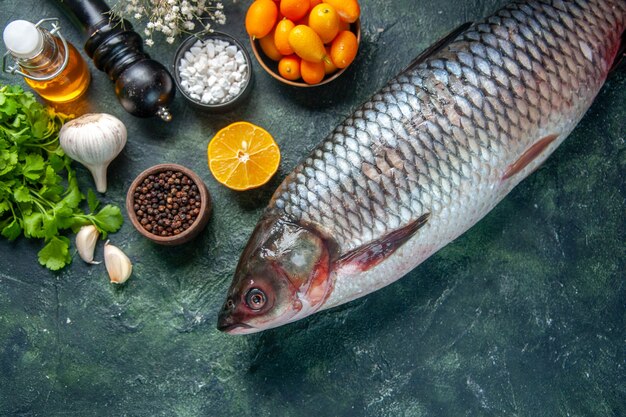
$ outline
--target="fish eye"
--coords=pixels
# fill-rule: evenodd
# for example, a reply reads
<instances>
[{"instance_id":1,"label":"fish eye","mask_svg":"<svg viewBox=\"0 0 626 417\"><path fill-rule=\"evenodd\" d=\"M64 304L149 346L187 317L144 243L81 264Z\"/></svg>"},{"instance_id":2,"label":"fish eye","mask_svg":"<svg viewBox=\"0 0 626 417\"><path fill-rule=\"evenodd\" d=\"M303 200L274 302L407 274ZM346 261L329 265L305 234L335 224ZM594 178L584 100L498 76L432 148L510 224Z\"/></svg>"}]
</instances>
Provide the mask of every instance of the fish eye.
<instances>
[{"instance_id":1,"label":"fish eye","mask_svg":"<svg viewBox=\"0 0 626 417\"><path fill-rule=\"evenodd\" d=\"M266 304L267 298L264 292L257 288L251 288L247 293L245 299L247 306L254 310L259 310Z\"/></svg>"}]
</instances>

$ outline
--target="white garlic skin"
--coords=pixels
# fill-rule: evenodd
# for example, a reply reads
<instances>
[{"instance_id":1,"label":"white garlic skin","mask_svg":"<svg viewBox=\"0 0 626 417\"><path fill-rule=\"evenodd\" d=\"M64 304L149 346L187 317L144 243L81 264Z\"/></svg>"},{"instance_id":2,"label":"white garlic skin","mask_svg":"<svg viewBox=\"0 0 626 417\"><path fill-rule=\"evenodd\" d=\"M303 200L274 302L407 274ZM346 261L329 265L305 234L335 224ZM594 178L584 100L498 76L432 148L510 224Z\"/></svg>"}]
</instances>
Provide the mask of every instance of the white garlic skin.
<instances>
[{"instance_id":1,"label":"white garlic skin","mask_svg":"<svg viewBox=\"0 0 626 417\"><path fill-rule=\"evenodd\" d=\"M76 247L79 255L84 262L91 264L99 264L100 262L93 261L96 243L99 237L100 233L94 225L87 225L82 227L79 231L76 236Z\"/></svg>"},{"instance_id":2,"label":"white garlic skin","mask_svg":"<svg viewBox=\"0 0 626 417\"><path fill-rule=\"evenodd\" d=\"M81 116L66 123L61 129L59 133L60 146L69 157L79 162L89 169L93 176L98 192L103 193L107 190L107 168L110 163L123 149L127 140L127 130L123 122L111 115L104 113L89 113Z\"/></svg>"},{"instance_id":3,"label":"white garlic skin","mask_svg":"<svg viewBox=\"0 0 626 417\"><path fill-rule=\"evenodd\" d=\"M132 273L132 264L129 258L118 248L107 241L104 247L104 258L105 264L111 283L121 284L127 281Z\"/></svg>"}]
</instances>

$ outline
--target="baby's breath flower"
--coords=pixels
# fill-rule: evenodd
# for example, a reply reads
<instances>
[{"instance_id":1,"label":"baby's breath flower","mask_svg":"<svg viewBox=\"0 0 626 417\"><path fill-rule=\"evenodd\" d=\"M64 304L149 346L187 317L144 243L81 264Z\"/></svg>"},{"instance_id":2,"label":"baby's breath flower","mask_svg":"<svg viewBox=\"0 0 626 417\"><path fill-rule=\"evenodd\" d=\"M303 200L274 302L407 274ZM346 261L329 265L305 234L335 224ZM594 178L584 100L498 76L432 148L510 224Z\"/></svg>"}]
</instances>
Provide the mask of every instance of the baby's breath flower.
<instances>
[{"instance_id":1,"label":"baby's breath flower","mask_svg":"<svg viewBox=\"0 0 626 417\"><path fill-rule=\"evenodd\" d=\"M153 37L155 33L162 33L166 38L166 42L172 44L175 40L175 36L181 33L188 33L195 29L197 23L206 31L212 31L212 23L219 24L224 24L227 16L223 13L224 5L218 0L119 0L113 8L113 12L123 18L131 18L137 21L146 21L143 31L146 36L145 42L148 47L154 45Z\"/></svg>"}]
</instances>

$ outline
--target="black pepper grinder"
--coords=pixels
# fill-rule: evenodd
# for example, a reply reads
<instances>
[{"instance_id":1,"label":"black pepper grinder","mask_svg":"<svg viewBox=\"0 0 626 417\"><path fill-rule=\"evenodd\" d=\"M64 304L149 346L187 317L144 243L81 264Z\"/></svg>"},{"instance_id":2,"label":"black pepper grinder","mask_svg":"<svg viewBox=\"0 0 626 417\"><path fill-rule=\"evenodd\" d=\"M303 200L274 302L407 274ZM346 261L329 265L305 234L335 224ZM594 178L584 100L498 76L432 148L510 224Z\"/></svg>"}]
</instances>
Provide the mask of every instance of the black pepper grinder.
<instances>
[{"instance_id":1,"label":"black pepper grinder","mask_svg":"<svg viewBox=\"0 0 626 417\"><path fill-rule=\"evenodd\" d=\"M168 108L175 95L175 88L173 78L166 68L143 51L143 38L132 30L130 22L113 16L107 4L102 0L55 0L73 21L86 32L89 37L83 48L99 70L106 72L115 83L115 91L119 101L126 111L137 117L145 117L158 116L167 122L172 118Z\"/></svg>"}]
</instances>

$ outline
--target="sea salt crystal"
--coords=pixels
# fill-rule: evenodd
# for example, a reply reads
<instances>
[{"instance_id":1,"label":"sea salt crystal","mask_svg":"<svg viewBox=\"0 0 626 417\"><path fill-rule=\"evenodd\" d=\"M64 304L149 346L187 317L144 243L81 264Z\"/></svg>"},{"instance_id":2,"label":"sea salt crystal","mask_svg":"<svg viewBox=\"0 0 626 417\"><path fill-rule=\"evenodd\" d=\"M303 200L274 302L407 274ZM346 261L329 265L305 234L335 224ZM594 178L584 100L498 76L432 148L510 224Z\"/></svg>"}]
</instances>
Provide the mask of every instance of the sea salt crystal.
<instances>
[{"instance_id":1,"label":"sea salt crystal","mask_svg":"<svg viewBox=\"0 0 626 417\"><path fill-rule=\"evenodd\" d=\"M236 46L235 45L231 45L227 47L226 47L225 51L229 57L234 57L237 51L238 51Z\"/></svg>"},{"instance_id":2,"label":"sea salt crystal","mask_svg":"<svg viewBox=\"0 0 626 417\"><path fill-rule=\"evenodd\" d=\"M245 59L242 52L241 51L237 51L235 55L235 62L238 64L243 64L245 63Z\"/></svg>"},{"instance_id":3,"label":"sea salt crystal","mask_svg":"<svg viewBox=\"0 0 626 417\"><path fill-rule=\"evenodd\" d=\"M213 43L211 42L207 42L205 47L207 54L208 58L213 59L215 56L215 47Z\"/></svg>"},{"instance_id":4,"label":"sea salt crystal","mask_svg":"<svg viewBox=\"0 0 626 417\"><path fill-rule=\"evenodd\" d=\"M208 40L204 42L198 40L184 55L179 64L179 74L181 78L181 88L194 100L207 104L216 104L230 101L240 94L249 70L243 53L237 46L221 40Z\"/></svg>"},{"instance_id":5,"label":"sea salt crystal","mask_svg":"<svg viewBox=\"0 0 626 417\"><path fill-rule=\"evenodd\" d=\"M228 94L233 95L237 95L240 91L240 87L235 85L234 85L230 87L228 91Z\"/></svg>"}]
</instances>

